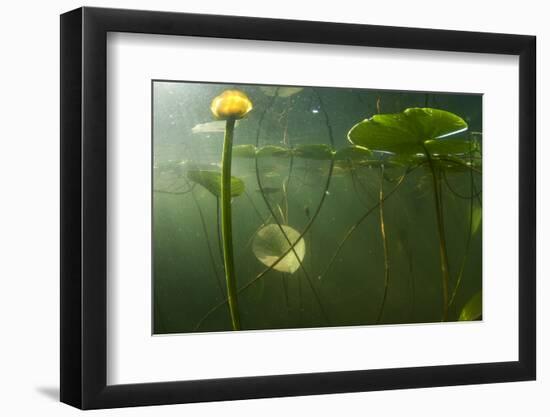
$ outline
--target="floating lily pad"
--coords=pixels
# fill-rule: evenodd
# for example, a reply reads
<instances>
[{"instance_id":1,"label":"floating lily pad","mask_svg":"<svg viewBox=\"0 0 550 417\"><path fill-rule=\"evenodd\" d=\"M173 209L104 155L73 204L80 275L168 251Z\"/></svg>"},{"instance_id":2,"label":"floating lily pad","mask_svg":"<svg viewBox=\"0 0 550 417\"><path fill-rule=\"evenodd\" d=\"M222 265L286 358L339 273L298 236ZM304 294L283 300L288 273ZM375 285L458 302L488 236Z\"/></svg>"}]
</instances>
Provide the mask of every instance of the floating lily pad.
<instances>
[{"instance_id":1,"label":"floating lily pad","mask_svg":"<svg viewBox=\"0 0 550 417\"><path fill-rule=\"evenodd\" d=\"M446 155L467 154L475 150L475 144L467 139L438 139L432 140L425 141L425 145L431 155L436 156L442 155Z\"/></svg>"},{"instance_id":2,"label":"floating lily pad","mask_svg":"<svg viewBox=\"0 0 550 417\"><path fill-rule=\"evenodd\" d=\"M212 193L215 197L221 197L221 173L216 171L198 170L189 170L186 175L190 180L195 182L202 186ZM242 194L245 189L245 185L243 181L237 177L231 176L231 196L236 197Z\"/></svg>"},{"instance_id":3,"label":"floating lily pad","mask_svg":"<svg viewBox=\"0 0 550 417\"><path fill-rule=\"evenodd\" d=\"M372 157L372 152L368 149L364 147L360 146L351 145L340 149L336 151L334 155L334 159L338 161L343 160L359 161L363 160L367 160Z\"/></svg>"},{"instance_id":4,"label":"floating lily pad","mask_svg":"<svg viewBox=\"0 0 550 417\"><path fill-rule=\"evenodd\" d=\"M333 154L332 150L329 145L321 144L313 144L309 145L297 145L293 150L294 156L300 158L318 160L328 160L332 159Z\"/></svg>"},{"instance_id":5,"label":"floating lily pad","mask_svg":"<svg viewBox=\"0 0 550 417\"><path fill-rule=\"evenodd\" d=\"M226 126L226 120L219 120L217 121L213 121L197 124L191 129L193 134L210 133L224 133ZM236 119L235 124L235 128L239 126L240 121Z\"/></svg>"},{"instance_id":6,"label":"floating lily pad","mask_svg":"<svg viewBox=\"0 0 550 417\"><path fill-rule=\"evenodd\" d=\"M459 319L461 321L471 321L480 319L482 315L482 295L481 291L473 296L466 304L463 308L460 314Z\"/></svg>"},{"instance_id":7,"label":"floating lily pad","mask_svg":"<svg viewBox=\"0 0 550 417\"><path fill-rule=\"evenodd\" d=\"M272 145L267 145L257 149L256 154L259 157L277 157L275 158L289 157L291 152L288 148Z\"/></svg>"},{"instance_id":8,"label":"floating lily pad","mask_svg":"<svg viewBox=\"0 0 550 417\"><path fill-rule=\"evenodd\" d=\"M260 88L264 94L271 97L275 96L284 98L289 97L298 93L302 91L304 87L288 87L266 86L260 87Z\"/></svg>"},{"instance_id":9,"label":"floating lily pad","mask_svg":"<svg viewBox=\"0 0 550 417\"><path fill-rule=\"evenodd\" d=\"M443 110L428 108L409 108L401 113L393 114L382 114L376 115L357 124L348 132L348 139L351 143L371 149L400 154L410 154L425 153L424 142L429 140L440 139L466 130L468 126L464 120L455 114Z\"/></svg>"},{"instance_id":10,"label":"floating lily pad","mask_svg":"<svg viewBox=\"0 0 550 417\"><path fill-rule=\"evenodd\" d=\"M270 267L284 254L290 249L289 241L293 244L297 242L294 246L293 250L291 250L272 268L278 271L292 274L299 269L301 261L303 261L306 251L306 247L304 239L300 237L300 233L291 227L286 225L281 225L284 235L278 224L269 224L258 231L253 241L252 248L253 252L259 261L265 265Z\"/></svg>"},{"instance_id":11,"label":"floating lily pad","mask_svg":"<svg viewBox=\"0 0 550 417\"><path fill-rule=\"evenodd\" d=\"M390 158L393 162L401 164L404 166L416 166L421 164L427 160L427 156L423 153L415 153L413 154L393 154Z\"/></svg>"},{"instance_id":12,"label":"floating lily pad","mask_svg":"<svg viewBox=\"0 0 550 417\"><path fill-rule=\"evenodd\" d=\"M245 144L243 145L238 145L234 146L232 152L232 156L236 158L253 158L255 157L256 149L254 145L250 144Z\"/></svg>"}]
</instances>

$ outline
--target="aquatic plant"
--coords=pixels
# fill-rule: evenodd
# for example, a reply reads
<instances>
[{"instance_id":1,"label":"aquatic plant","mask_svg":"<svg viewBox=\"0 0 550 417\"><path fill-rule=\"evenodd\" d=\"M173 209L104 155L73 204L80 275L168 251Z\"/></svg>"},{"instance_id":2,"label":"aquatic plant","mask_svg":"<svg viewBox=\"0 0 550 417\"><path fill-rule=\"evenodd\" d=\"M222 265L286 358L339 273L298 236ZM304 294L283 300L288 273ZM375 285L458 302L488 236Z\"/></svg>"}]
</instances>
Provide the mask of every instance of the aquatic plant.
<instances>
[{"instance_id":1,"label":"aquatic plant","mask_svg":"<svg viewBox=\"0 0 550 417\"><path fill-rule=\"evenodd\" d=\"M430 127L438 115L427 117L411 113L436 106L434 98L426 101L424 109L402 110L425 102L418 94L389 92L333 90L319 88L288 90L275 86L245 86L255 106L252 117L242 112L231 118L229 111L243 103L242 95L224 108L212 106L214 117L204 118L204 97L212 97L229 87L189 85L174 101L185 101L190 113L163 108L155 112L154 149L155 275L155 332L210 331L237 329L297 328L323 326L436 321L442 319L442 287L447 279L447 320L469 320L472 316L467 307L471 296L480 290L481 201L481 133L435 132ZM438 99L442 109L455 110L474 126L481 124L481 100L451 96ZM372 119L387 118L377 132L369 131L365 141L355 138L344 147L350 128L362 119L361 114L380 112ZM232 173L229 177L230 211L222 209L222 190L227 176L223 178L221 160L227 156L227 138L236 143L231 148ZM233 240L222 239L222 210L232 221ZM441 246L448 247L446 278ZM179 255L185 251L194 255L186 263ZM181 305L181 291L193 298ZM230 118L236 119L232 129L227 127ZM225 266L231 257L234 271ZM229 290L234 287L231 303Z\"/></svg>"},{"instance_id":2,"label":"aquatic plant","mask_svg":"<svg viewBox=\"0 0 550 417\"><path fill-rule=\"evenodd\" d=\"M239 310L238 306L236 276L235 275L232 234L231 195L232 186L231 167L234 130L236 120L241 119L247 115L253 108L252 103L248 97L243 92L236 90L227 90L212 100L211 107L211 111L216 119L226 121L223 146L221 178L221 226L223 245L223 256L229 307L233 331L241 329Z\"/></svg>"},{"instance_id":3,"label":"aquatic plant","mask_svg":"<svg viewBox=\"0 0 550 417\"><path fill-rule=\"evenodd\" d=\"M263 86L259 88L266 96L273 97L278 97L285 98L290 97L302 91L304 87L289 87L267 86Z\"/></svg>"},{"instance_id":4,"label":"aquatic plant","mask_svg":"<svg viewBox=\"0 0 550 417\"><path fill-rule=\"evenodd\" d=\"M298 262L297 268L301 269L326 321L329 322L328 316L324 308L319 295L308 272L302 262L303 257L297 251L296 247L300 242L305 232L294 241L289 238L284 227L288 221L288 196L287 192L294 165L295 149L289 148L289 141L286 128L284 133L283 142L286 146L267 145L260 147L260 140L261 130L267 111L273 103L277 96L276 94L271 97L269 105L265 108L260 117L256 138L256 149L255 168L256 178L260 193L266 206L275 222L279 232L277 236L284 238L288 246L278 259L274 259L274 262L263 272L267 272L272 269L277 270L277 266L289 255ZM276 205L281 213L281 221L279 221L269 201L264 187L261 180L259 164L259 160L266 157L281 158L285 158L289 157L288 174L286 180L283 184L282 189L283 193L282 200L284 211L281 209L281 205ZM319 154L318 149L320 146L325 155L329 154L330 164L330 168L327 182L325 192L318 208L319 211L329 186L333 166L332 153L331 149L325 145L313 145L313 149L317 150L316 154ZM288 297L284 273L282 279L288 306ZM298 283L300 292L299 296L301 304L301 293L300 280L298 276ZM262 272L257 278L264 276ZM288 126L288 114L287 116L287 128Z\"/></svg>"},{"instance_id":5,"label":"aquatic plant","mask_svg":"<svg viewBox=\"0 0 550 417\"><path fill-rule=\"evenodd\" d=\"M221 197L222 187L222 175L220 172L207 170L188 170L187 175L188 179L196 183L201 185L205 188L217 198ZM231 197L236 197L241 195L245 190L245 185L243 181L237 177L231 176L230 179L230 193Z\"/></svg>"},{"instance_id":6,"label":"aquatic plant","mask_svg":"<svg viewBox=\"0 0 550 417\"><path fill-rule=\"evenodd\" d=\"M272 268L278 271L292 274L298 270L306 254L306 245L304 239L300 237L300 233L291 227L286 225L281 225L280 229L278 224L269 224L258 231L253 241L253 252L258 260L266 266L270 266L276 262L280 257L282 259ZM293 245L293 251L284 255L289 249Z\"/></svg>"},{"instance_id":7,"label":"aquatic plant","mask_svg":"<svg viewBox=\"0 0 550 417\"><path fill-rule=\"evenodd\" d=\"M391 114L378 114L353 126L348 133L348 138L351 143L372 149L399 155L404 158L426 161L429 167L432 179L436 219L439 241L440 264L442 276L442 285L443 305L442 320L446 321L448 317L450 274L444 223L441 190L442 173L445 169L444 163L456 155L467 154L471 149L469 140L449 138L467 130L468 126L462 118L452 113L442 110L430 108L408 108L401 113Z\"/></svg>"},{"instance_id":8,"label":"aquatic plant","mask_svg":"<svg viewBox=\"0 0 550 417\"><path fill-rule=\"evenodd\" d=\"M468 321L477 320L481 319L482 315L482 295L481 291L475 294L470 298L461 311L459 318L459 321Z\"/></svg>"}]
</instances>

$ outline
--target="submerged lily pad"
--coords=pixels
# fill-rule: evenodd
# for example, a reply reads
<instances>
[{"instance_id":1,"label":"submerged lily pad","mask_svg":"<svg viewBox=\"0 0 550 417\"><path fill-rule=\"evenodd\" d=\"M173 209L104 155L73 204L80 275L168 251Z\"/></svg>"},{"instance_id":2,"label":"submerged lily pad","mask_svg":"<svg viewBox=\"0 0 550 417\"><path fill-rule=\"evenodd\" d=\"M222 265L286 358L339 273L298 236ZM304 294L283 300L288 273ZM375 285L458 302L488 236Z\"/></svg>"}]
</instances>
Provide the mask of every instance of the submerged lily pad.
<instances>
[{"instance_id":1,"label":"submerged lily pad","mask_svg":"<svg viewBox=\"0 0 550 417\"><path fill-rule=\"evenodd\" d=\"M285 253L290 249L289 241L293 244L297 242L294 246L294 250L291 250L272 268L278 271L292 274L299 269L301 261L303 261L306 251L306 247L304 239L300 237L300 233L291 227L286 225L281 225L284 235L278 224L269 224L258 231L253 241L252 248L253 252L259 261L265 265L270 267Z\"/></svg>"},{"instance_id":2,"label":"submerged lily pad","mask_svg":"<svg viewBox=\"0 0 550 417\"><path fill-rule=\"evenodd\" d=\"M318 160L328 160L332 159L333 154L332 150L329 145L321 144L313 144L309 145L297 145L293 150L294 156L300 158Z\"/></svg>"},{"instance_id":3,"label":"submerged lily pad","mask_svg":"<svg viewBox=\"0 0 550 417\"><path fill-rule=\"evenodd\" d=\"M219 197L221 196L221 173L216 171L198 170L190 170L186 173L189 180L196 182L211 192L214 196ZM231 196L236 197L242 194L245 189L245 185L243 181L237 177L231 176Z\"/></svg>"},{"instance_id":4,"label":"submerged lily pad","mask_svg":"<svg viewBox=\"0 0 550 417\"><path fill-rule=\"evenodd\" d=\"M466 130L468 126L464 120L455 114L442 110L430 108L409 108L401 113L393 114L382 114L376 115L357 124L348 132L348 139L351 143L371 149L400 154L407 154L426 153L423 144L427 141L446 137Z\"/></svg>"},{"instance_id":5,"label":"submerged lily pad","mask_svg":"<svg viewBox=\"0 0 550 417\"><path fill-rule=\"evenodd\" d=\"M256 154L259 157L274 157L279 158L286 157L290 156L291 151L287 148L282 147L273 145L266 145L257 149Z\"/></svg>"},{"instance_id":6,"label":"submerged lily pad","mask_svg":"<svg viewBox=\"0 0 550 417\"><path fill-rule=\"evenodd\" d=\"M232 152L232 156L238 158L254 158L256 152L256 148L254 145L250 144L244 144L242 145L238 145L234 146Z\"/></svg>"},{"instance_id":7,"label":"submerged lily pad","mask_svg":"<svg viewBox=\"0 0 550 417\"><path fill-rule=\"evenodd\" d=\"M473 296L466 304L463 308L460 314L459 319L461 321L471 321L480 319L482 315L482 295L481 291Z\"/></svg>"}]
</instances>

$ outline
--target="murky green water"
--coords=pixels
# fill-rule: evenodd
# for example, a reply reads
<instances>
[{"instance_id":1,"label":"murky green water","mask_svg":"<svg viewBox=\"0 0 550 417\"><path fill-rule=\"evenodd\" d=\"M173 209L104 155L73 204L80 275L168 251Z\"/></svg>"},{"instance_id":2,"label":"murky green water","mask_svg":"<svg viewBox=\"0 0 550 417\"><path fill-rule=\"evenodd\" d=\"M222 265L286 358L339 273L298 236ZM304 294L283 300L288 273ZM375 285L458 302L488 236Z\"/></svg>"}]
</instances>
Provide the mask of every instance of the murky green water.
<instances>
[{"instance_id":1,"label":"murky green water","mask_svg":"<svg viewBox=\"0 0 550 417\"><path fill-rule=\"evenodd\" d=\"M231 204L233 257L241 328L245 330L431 322L479 319L481 311L482 265L481 229L481 161L482 101L480 95L420 93L330 88L277 89L269 87L154 81L153 86L153 244L154 334L205 331L225 331L233 329L228 303L221 228L219 181L226 120L216 122L210 108L213 98L228 89L239 89L249 97L255 108L235 125L233 141L232 175L237 178ZM336 151L352 146L347 135L354 126L373 115L400 114L408 108L440 109L460 117L468 126L467 130L457 128L450 134L438 130L442 122L438 112L418 112L361 126L354 137L372 144L382 139L399 145L391 152L366 146L371 151L348 154ZM455 140L439 148L407 148L398 138L421 133L439 141ZM270 268L279 253L283 259ZM302 147L320 143L327 147Z\"/></svg>"}]
</instances>

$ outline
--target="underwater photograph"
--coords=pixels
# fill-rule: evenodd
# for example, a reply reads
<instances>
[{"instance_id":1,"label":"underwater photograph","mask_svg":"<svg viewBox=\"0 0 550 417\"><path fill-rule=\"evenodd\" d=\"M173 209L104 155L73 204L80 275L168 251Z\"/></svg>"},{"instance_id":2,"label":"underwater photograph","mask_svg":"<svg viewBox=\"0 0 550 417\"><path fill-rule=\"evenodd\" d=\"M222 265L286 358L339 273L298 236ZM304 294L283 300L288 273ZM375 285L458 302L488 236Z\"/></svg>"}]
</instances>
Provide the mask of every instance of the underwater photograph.
<instances>
[{"instance_id":1,"label":"underwater photograph","mask_svg":"<svg viewBox=\"0 0 550 417\"><path fill-rule=\"evenodd\" d=\"M260 85L164 80L152 80L152 273L153 335L165 334L454 322L482 320L482 94L429 92L305 86Z\"/></svg>"}]
</instances>

